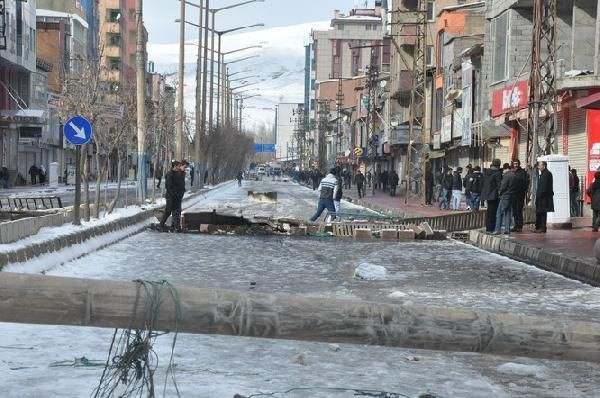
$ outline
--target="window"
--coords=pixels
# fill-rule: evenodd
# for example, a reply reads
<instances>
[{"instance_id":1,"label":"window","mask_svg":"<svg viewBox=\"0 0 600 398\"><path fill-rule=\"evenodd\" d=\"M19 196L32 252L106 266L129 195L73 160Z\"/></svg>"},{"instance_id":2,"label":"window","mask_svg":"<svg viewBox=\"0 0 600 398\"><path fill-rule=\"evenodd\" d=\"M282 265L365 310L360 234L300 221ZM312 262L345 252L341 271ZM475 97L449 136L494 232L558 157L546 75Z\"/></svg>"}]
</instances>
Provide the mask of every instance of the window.
<instances>
[{"instance_id":1,"label":"window","mask_svg":"<svg viewBox=\"0 0 600 398\"><path fill-rule=\"evenodd\" d=\"M435 20L435 1L427 1L427 21L430 22L434 22Z\"/></svg>"},{"instance_id":2,"label":"window","mask_svg":"<svg viewBox=\"0 0 600 398\"><path fill-rule=\"evenodd\" d=\"M109 33L110 34L107 34L108 38L107 40L108 46L115 47L120 47L121 45L122 39L120 34L115 34Z\"/></svg>"},{"instance_id":3,"label":"window","mask_svg":"<svg viewBox=\"0 0 600 398\"><path fill-rule=\"evenodd\" d=\"M136 30L130 30L129 33L129 43L131 46L135 46L137 43L137 34Z\"/></svg>"},{"instance_id":4,"label":"window","mask_svg":"<svg viewBox=\"0 0 600 398\"><path fill-rule=\"evenodd\" d=\"M112 70L120 70L121 68L121 59L116 57L110 57L112 58L108 58L109 65L109 69Z\"/></svg>"},{"instance_id":5,"label":"window","mask_svg":"<svg viewBox=\"0 0 600 398\"><path fill-rule=\"evenodd\" d=\"M426 59L426 65L429 66L433 66L434 56L434 47L433 45L429 45L427 46Z\"/></svg>"},{"instance_id":6,"label":"window","mask_svg":"<svg viewBox=\"0 0 600 398\"><path fill-rule=\"evenodd\" d=\"M437 55L437 63L438 69L439 67L438 73L442 73L442 72L444 65L444 49L445 35L444 31L440 31L438 34L437 47L438 52Z\"/></svg>"},{"instance_id":7,"label":"window","mask_svg":"<svg viewBox=\"0 0 600 398\"><path fill-rule=\"evenodd\" d=\"M135 9L130 9L128 13L129 15L129 20L133 22L137 21L136 20L136 18Z\"/></svg>"},{"instance_id":8,"label":"window","mask_svg":"<svg viewBox=\"0 0 600 398\"><path fill-rule=\"evenodd\" d=\"M337 26L337 30L344 30L344 24L338 24Z\"/></svg>"},{"instance_id":9,"label":"window","mask_svg":"<svg viewBox=\"0 0 600 398\"><path fill-rule=\"evenodd\" d=\"M365 24L365 30L372 30L372 25L367 24L366 26Z\"/></svg>"},{"instance_id":10,"label":"window","mask_svg":"<svg viewBox=\"0 0 600 398\"><path fill-rule=\"evenodd\" d=\"M115 23L120 21L121 17L121 11L118 9L108 9L107 12L107 21Z\"/></svg>"},{"instance_id":11,"label":"window","mask_svg":"<svg viewBox=\"0 0 600 398\"><path fill-rule=\"evenodd\" d=\"M491 21L491 37L493 41L492 79L495 82L501 81L507 79L508 65L508 46L509 24L509 10L495 19Z\"/></svg>"}]
</instances>

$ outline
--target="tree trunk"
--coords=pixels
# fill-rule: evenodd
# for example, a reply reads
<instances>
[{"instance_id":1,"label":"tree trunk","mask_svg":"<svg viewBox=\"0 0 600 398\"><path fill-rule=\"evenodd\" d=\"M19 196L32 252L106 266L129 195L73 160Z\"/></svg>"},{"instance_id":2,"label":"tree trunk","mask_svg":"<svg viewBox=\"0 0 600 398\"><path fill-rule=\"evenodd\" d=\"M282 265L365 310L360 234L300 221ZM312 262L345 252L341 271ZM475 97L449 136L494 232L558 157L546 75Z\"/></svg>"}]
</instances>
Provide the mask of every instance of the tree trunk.
<instances>
[{"instance_id":1,"label":"tree trunk","mask_svg":"<svg viewBox=\"0 0 600 398\"><path fill-rule=\"evenodd\" d=\"M119 282L0 272L0 322L6 322L120 328L144 328L147 309L156 307L155 331L177 330L182 333L214 334L295 340L378 345L421 349L487 353L567 360L600 361L600 323L594 320L581 321L560 317L548 317L446 307L433 307L371 302L353 299L336 299L205 288L173 287L169 285L129 282Z\"/></svg>"},{"instance_id":2,"label":"tree trunk","mask_svg":"<svg viewBox=\"0 0 600 398\"><path fill-rule=\"evenodd\" d=\"M104 167L100 167L101 163L101 156L98 148L95 155L97 168L98 171L96 181L96 189L94 198L94 202L93 217L99 220L100 209L100 205L101 187L102 179L104 172Z\"/></svg>"},{"instance_id":3,"label":"tree trunk","mask_svg":"<svg viewBox=\"0 0 600 398\"><path fill-rule=\"evenodd\" d=\"M120 152L121 151L117 151L118 162L117 167L117 187L115 195L113 199L109 205L107 211L108 214L111 214L114 210L119 199L121 187L122 175L121 171L122 167L122 158Z\"/></svg>"}]
</instances>

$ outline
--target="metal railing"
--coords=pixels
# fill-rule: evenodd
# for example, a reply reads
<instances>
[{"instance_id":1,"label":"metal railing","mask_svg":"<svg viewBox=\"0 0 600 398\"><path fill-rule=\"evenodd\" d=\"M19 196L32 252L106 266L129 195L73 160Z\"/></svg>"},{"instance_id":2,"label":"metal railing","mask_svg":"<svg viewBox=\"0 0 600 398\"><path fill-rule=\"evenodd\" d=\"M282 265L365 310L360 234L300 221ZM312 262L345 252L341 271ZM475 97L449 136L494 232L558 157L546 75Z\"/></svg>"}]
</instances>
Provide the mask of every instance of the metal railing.
<instances>
[{"instance_id":1,"label":"metal railing","mask_svg":"<svg viewBox=\"0 0 600 398\"><path fill-rule=\"evenodd\" d=\"M24 209L31 210L41 210L63 208L62 201L59 196L0 196L0 210L4 210L7 211Z\"/></svg>"},{"instance_id":2,"label":"metal railing","mask_svg":"<svg viewBox=\"0 0 600 398\"><path fill-rule=\"evenodd\" d=\"M349 222L345 221L332 223L333 232L334 236L352 236L355 228L367 228L376 231L384 229L389 229L404 230L409 229L411 225L419 225L424 222L428 223L434 230L442 230L448 232L456 232L484 228L486 221L486 210L481 210L477 212L463 212L455 214L425 217L418 217L396 220L392 223L354 222ZM535 222L535 209L531 208L524 208L524 222L528 224Z\"/></svg>"}]
</instances>

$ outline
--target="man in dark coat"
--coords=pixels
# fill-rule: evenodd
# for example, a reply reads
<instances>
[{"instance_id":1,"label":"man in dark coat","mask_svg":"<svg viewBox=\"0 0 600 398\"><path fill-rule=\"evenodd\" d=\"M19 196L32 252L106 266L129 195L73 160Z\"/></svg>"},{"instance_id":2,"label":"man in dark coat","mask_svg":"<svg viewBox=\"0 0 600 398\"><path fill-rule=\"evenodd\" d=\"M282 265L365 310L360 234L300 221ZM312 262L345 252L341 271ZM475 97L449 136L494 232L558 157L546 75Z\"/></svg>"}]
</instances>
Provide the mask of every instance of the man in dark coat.
<instances>
[{"instance_id":1,"label":"man in dark coat","mask_svg":"<svg viewBox=\"0 0 600 398\"><path fill-rule=\"evenodd\" d=\"M588 189L586 193L590 197L591 201L591 206L593 211L592 226L592 232L598 232L600 221L600 171L595 172L595 179Z\"/></svg>"},{"instance_id":2,"label":"man in dark coat","mask_svg":"<svg viewBox=\"0 0 600 398\"><path fill-rule=\"evenodd\" d=\"M431 168L431 167L428 162L426 165L425 181L426 199L426 205L432 205L433 196L435 184L434 183L434 177Z\"/></svg>"},{"instance_id":3,"label":"man in dark coat","mask_svg":"<svg viewBox=\"0 0 600 398\"><path fill-rule=\"evenodd\" d=\"M399 177L395 170L392 170L389 175L390 197L391 196L396 196L396 189L398 185L399 181Z\"/></svg>"},{"instance_id":4,"label":"man in dark coat","mask_svg":"<svg viewBox=\"0 0 600 398\"><path fill-rule=\"evenodd\" d=\"M547 212L554 212L553 191L553 177L551 172L547 168L547 163L543 161L538 162L539 177L536 194L536 216L535 233L546 233L547 229Z\"/></svg>"},{"instance_id":5,"label":"man in dark coat","mask_svg":"<svg viewBox=\"0 0 600 398\"><path fill-rule=\"evenodd\" d=\"M514 192L512 202L512 211L515 224L511 232L522 232L524 222L523 219L523 212L530 181L527 171L521 168L521 164L519 159L515 159L512 163L514 174Z\"/></svg>"},{"instance_id":6,"label":"man in dark coat","mask_svg":"<svg viewBox=\"0 0 600 398\"><path fill-rule=\"evenodd\" d=\"M166 191L165 195L166 201L165 211L163 217L160 222L159 226L162 231L166 230L165 224L169 216L172 215L171 232L181 232L180 222L181 208L181 204L185 191L185 172L183 163L176 161L172 162L172 169L167 174L165 178L165 185Z\"/></svg>"},{"instance_id":7,"label":"man in dark coat","mask_svg":"<svg viewBox=\"0 0 600 398\"><path fill-rule=\"evenodd\" d=\"M579 196L579 188L580 180L577 174L577 169L570 169L569 176L569 184L570 206L570 211L571 217L577 217L579 212L578 200Z\"/></svg>"},{"instance_id":8,"label":"man in dark coat","mask_svg":"<svg viewBox=\"0 0 600 398\"><path fill-rule=\"evenodd\" d=\"M504 233L508 235L510 233L510 229L512 218L512 202L515 190L515 174L508 163L505 163L503 167L503 174L498 192L499 199L498 208L496 214L496 219L494 235L499 235L502 231L502 225L504 220L505 228Z\"/></svg>"},{"instance_id":9,"label":"man in dark coat","mask_svg":"<svg viewBox=\"0 0 600 398\"><path fill-rule=\"evenodd\" d=\"M447 168L445 173L441 179L442 189L442 193L439 199L439 206L440 210L449 208L450 198L452 191L453 176L452 175L452 168Z\"/></svg>"},{"instance_id":10,"label":"man in dark coat","mask_svg":"<svg viewBox=\"0 0 600 398\"><path fill-rule=\"evenodd\" d=\"M361 171L359 169L355 177L355 183L357 187L359 199L364 197L365 195L364 182L365 184L365 178Z\"/></svg>"},{"instance_id":11,"label":"man in dark coat","mask_svg":"<svg viewBox=\"0 0 600 398\"><path fill-rule=\"evenodd\" d=\"M483 182L483 186L481 196L481 201L485 201L487 206L486 223L486 232L493 233L496 228L496 216L499 200L498 190L500 187L502 176L500 169L501 162L500 159L494 159L490 168L484 171Z\"/></svg>"},{"instance_id":12,"label":"man in dark coat","mask_svg":"<svg viewBox=\"0 0 600 398\"><path fill-rule=\"evenodd\" d=\"M387 192L388 185L389 179L389 174L387 170L386 170L381 173L381 178L380 176L381 181L382 189L383 192Z\"/></svg>"},{"instance_id":13,"label":"man in dark coat","mask_svg":"<svg viewBox=\"0 0 600 398\"><path fill-rule=\"evenodd\" d=\"M31 180L32 185L34 185L36 184L36 180L39 173L39 170L35 163L32 163L34 164L30 167L29 172Z\"/></svg>"},{"instance_id":14,"label":"man in dark coat","mask_svg":"<svg viewBox=\"0 0 600 398\"><path fill-rule=\"evenodd\" d=\"M453 174L452 193L452 210L460 210L462 197L463 181L461 174L463 169L459 166Z\"/></svg>"}]
</instances>

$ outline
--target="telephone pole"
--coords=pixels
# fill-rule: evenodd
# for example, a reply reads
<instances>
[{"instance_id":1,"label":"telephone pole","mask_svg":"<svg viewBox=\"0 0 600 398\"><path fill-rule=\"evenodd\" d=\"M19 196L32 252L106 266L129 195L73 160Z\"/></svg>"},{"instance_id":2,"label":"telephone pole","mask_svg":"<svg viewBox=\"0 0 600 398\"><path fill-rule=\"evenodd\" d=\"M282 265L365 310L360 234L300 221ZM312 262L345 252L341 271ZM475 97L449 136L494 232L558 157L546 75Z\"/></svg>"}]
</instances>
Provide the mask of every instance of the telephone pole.
<instances>
[{"instance_id":1,"label":"telephone pole","mask_svg":"<svg viewBox=\"0 0 600 398\"><path fill-rule=\"evenodd\" d=\"M196 102L195 111L195 116L196 124L195 129L194 152L196 165L195 170L196 175L194 179L196 186L203 187L203 182L200 176L203 178L201 167L201 156L202 158L201 148L204 129L203 109L204 107L202 94L204 77L203 79L202 58L203 48L206 44L203 39L203 35L204 31L203 26L203 16L209 12L203 8L204 0L200 0L199 7L199 27L198 50L196 70L196 93L195 98Z\"/></svg>"},{"instance_id":2,"label":"telephone pole","mask_svg":"<svg viewBox=\"0 0 600 398\"><path fill-rule=\"evenodd\" d=\"M179 54L178 83L178 110L176 128L175 151L175 158L181 160L182 155L184 114L184 103L183 105L184 97L184 62L185 40L185 11L186 1L180 1L180 31Z\"/></svg>"},{"instance_id":3,"label":"telephone pole","mask_svg":"<svg viewBox=\"0 0 600 398\"><path fill-rule=\"evenodd\" d=\"M532 48L532 59L530 79L529 83L530 87L528 110L528 127L527 154L529 165L533 168L537 161L537 157L541 154L550 154L555 152L558 99L556 88L556 44L557 0L534 0L534 24ZM540 140L542 144L540 149Z\"/></svg>"},{"instance_id":4,"label":"telephone pole","mask_svg":"<svg viewBox=\"0 0 600 398\"><path fill-rule=\"evenodd\" d=\"M425 191L425 181L424 183L426 162L425 155L423 150L419 153L415 141L418 132L421 136L421 148L428 144L425 133L426 95L426 62L427 40L427 0L418 0L415 25L416 25L416 33L412 67L413 75L413 87L410 94L409 117L409 126L407 152L407 163L405 180L407 183L405 197L405 205L408 201L412 182L417 182L420 196L424 199ZM418 158L415 154L419 154Z\"/></svg>"},{"instance_id":5,"label":"telephone pole","mask_svg":"<svg viewBox=\"0 0 600 398\"><path fill-rule=\"evenodd\" d=\"M138 201L141 205L145 202L147 194L146 161L145 127L146 123L145 116L145 78L146 70L145 66L146 62L145 55L145 38L143 20L143 0L136 0L135 6L137 35L136 46L136 65L137 69L136 78L137 121L137 152L138 156L137 169L137 187Z\"/></svg>"}]
</instances>

